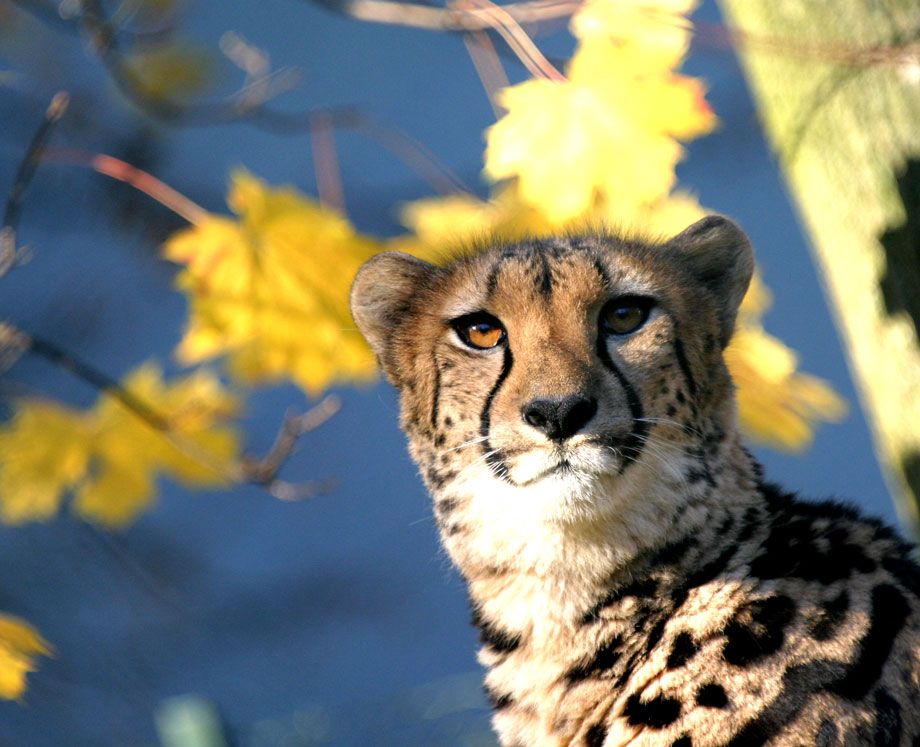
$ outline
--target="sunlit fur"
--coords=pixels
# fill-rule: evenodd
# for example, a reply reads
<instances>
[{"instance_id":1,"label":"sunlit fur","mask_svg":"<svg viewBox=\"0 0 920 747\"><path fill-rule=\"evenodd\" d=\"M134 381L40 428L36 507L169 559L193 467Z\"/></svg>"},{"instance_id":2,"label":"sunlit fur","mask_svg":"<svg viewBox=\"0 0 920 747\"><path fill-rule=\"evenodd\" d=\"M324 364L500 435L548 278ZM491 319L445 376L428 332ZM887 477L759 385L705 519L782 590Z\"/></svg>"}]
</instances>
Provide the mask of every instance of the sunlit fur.
<instances>
[{"instance_id":1,"label":"sunlit fur","mask_svg":"<svg viewBox=\"0 0 920 747\"><path fill-rule=\"evenodd\" d=\"M721 356L753 268L751 249L741 230L725 219L710 217L660 246L599 234L494 246L440 269L395 252L374 258L359 274L351 297L355 319L401 396L402 426L431 495L444 546L468 582L475 622L484 632L480 660L489 670L485 685L496 707L495 729L504 744L679 745L856 743L867 733L877 740L897 711L899 738L920 733L920 710L901 707L920 693L916 597L920 574L892 533L830 504L815 511L766 488L737 431L732 384ZM808 523L818 559L839 546L855 566L841 577L811 578L804 562L787 567L768 550L785 541L782 527ZM527 418L529 403L570 397L597 404L595 413L575 431L556 438ZM623 296L650 298L654 304L646 322L629 335L608 334L599 319L605 303ZM471 349L452 328L451 321L479 311L498 319L507 334L504 342L488 350ZM858 698L845 689L847 668L865 668L867 641L880 647L879 684ZM907 604L890 650L873 618L882 602L898 605ZM811 633L843 585L848 590L842 622L835 617L833 641ZM769 656L746 645L762 634ZM801 683L792 665L815 664Z\"/></svg>"}]
</instances>

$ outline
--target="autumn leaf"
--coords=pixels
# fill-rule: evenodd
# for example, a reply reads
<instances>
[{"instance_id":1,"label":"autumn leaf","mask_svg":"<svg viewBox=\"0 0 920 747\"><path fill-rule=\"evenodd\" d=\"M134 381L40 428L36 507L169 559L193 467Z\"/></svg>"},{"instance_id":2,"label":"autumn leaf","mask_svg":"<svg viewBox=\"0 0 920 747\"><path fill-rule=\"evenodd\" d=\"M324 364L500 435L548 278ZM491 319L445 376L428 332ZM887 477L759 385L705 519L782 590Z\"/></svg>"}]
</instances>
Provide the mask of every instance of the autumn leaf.
<instances>
[{"instance_id":1,"label":"autumn leaf","mask_svg":"<svg viewBox=\"0 0 920 747\"><path fill-rule=\"evenodd\" d=\"M568 67L568 81L534 79L502 90L498 100L508 113L488 130L484 172L493 180L516 179L522 200L536 207L556 226L587 213L598 199L607 203L623 214L632 214L644 205L666 198L675 183L674 169L683 152L677 139L689 139L709 132L716 124L698 80L675 74L672 68L681 58L685 44L663 53L664 41L651 51L638 41L645 26L632 26L632 33L640 35L625 44L622 37L595 31L607 21L590 19L601 14L588 5L588 16L574 22L574 29L587 28ZM617 12L608 7L614 0L594 3L608 14Z\"/></svg>"},{"instance_id":2,"label":"autumn leaf","mask_svg":"<svg viewBox=\"0 0 920 747\"><path fill-rule=\"evenodd\" d=\"M12 418L0 427L0 517L5 523L14 524L51 519L58 512L63 495L74 488L86 475L91 455L92 426L87 415L53 403L40 400L22 400L16 405Z\"/></svg>"},{"instance_id":3,"label":"autumn leaf","mask_svg":"<svg viewBox=\"0 0 920 747\"><path fill-rule=\"evenodd\" d=\"M189 486L213 486L226 484L239 454L238 435L226 422L240 408L237 399L226 392L214 374L200 370L167 384L157 366L147 363L126 378L121 386L163 419L163 430L144 420L118 400L103 394L95 406L85 411L42 400L22 399L16 402L13 417L0 427L0 519L11 525L55 517L68 494L73 496L72 509L83 518L113 529L127 526L152 503L158 474L165 474Z\"/></svg>"},{"instance_id":4,"label":"autumn leaf","mask_svg":"<svg viewBox=\"0 0 920 747\"><path fill-rule=\"evenodd\" d=\"M420 199L403 205L399 213L400 221L413 233L391 240L388 247L409 252L433 262L467 246L477 246L485 239L519 240L526 237L552 236L560 233L597 230L603 227L627 237L654 241L671 237L707 214L692 194L680 190L627 212L598 198L586 211L559 225L521 197L516 182L497 186L489 200L482 200L473 195L453 195Z\"/></svg>"},{"instance_id":5,"label":"autumn leaf","mask_svg":"<svg viewBox=\"0 0 920 747\"><path fill-rule=\"evenodd\" d=\"M26 675L36 670L35 660L37 656L50 656L52 652L50 644L28 623L11 615L0 613L0 698L12 700L22 700L26 687Z\"/></svg>"},{"instance_id":6,"label":"autumn leaf","mask_svg":"<svg viewBox=\"0 0 920 747\"><path fill-rule=\"evenodd\" d=\"M361 264L380 249L376 242L357 233L345 218L313 201L291 187L272 188L244 170L232 175L228 202L237 218L213 215L194 226L174 234L165 245L165 257L184 266L177 279L177 286L190 297L190 321L176 354L183 363L195 363L219 355L228 355L231 373L248 383L289 377L311 395L318 395L335 381L364 381L376 375L375 359L353 325L348 306L349 285Z\"/></svg>"},{"instance_id":7,"label":"autumn leaf","mask_svg":"<svg viewBox=\"0 0 920 747\"><path fill-rule=\"evenodd\" d=\"M799 370L796 353L763 329L759 318L770 305L770 296L757 275L743 302L735 334L725 353L726 362L737 387L739 418L748 435L753 439L780 450L799 452L810 446L818 421L838 422L848 413L846 403L827 382Z\"/></svg>"}]
</instances>

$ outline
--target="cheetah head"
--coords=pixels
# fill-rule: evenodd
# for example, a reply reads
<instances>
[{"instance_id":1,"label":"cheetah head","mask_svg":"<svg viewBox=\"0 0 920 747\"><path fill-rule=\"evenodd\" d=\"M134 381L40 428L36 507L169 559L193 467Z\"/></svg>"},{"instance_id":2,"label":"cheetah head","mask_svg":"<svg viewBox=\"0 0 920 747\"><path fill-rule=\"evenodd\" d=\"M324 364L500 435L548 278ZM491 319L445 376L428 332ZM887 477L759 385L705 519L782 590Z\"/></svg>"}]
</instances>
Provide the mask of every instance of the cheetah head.
<instances>
[{"instance_id":1,"label":"cheetah head","mask_svg":"<svg viewBox=\"0 0 920 747\"><path fill-rule=\"evenodd\" d=\"M497 245L440 268L396 251L377 255L361 268L350 295L354 318L401 397L402 424L410 439L410 450L436 500L436 513L445 533L500 521L580 521L625 510L624 495L632 490L634 503L658 480L686 484L701 467L693 458L712 422L733 429L734 411L730 380L722 358L753 269L752 249L744 233L725 217L707 217L661 245L649 245L602 233Z\"/></svg>"}]
</instances>

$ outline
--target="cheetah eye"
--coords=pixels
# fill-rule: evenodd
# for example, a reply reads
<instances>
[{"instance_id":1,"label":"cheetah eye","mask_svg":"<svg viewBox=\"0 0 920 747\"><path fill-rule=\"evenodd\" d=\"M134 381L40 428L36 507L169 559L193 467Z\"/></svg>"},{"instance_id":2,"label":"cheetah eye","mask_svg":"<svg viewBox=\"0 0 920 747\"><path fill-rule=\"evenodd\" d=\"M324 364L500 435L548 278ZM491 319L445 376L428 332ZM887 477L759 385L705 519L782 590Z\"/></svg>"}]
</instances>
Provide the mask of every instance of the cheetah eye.
<instances>
[{"instance_id":1,"label":"cheetah eye","mask_svg":"<svg viewBox=\"0 0 920 747\"><path fill-rule=\"evenodd\" d=\"M623 296L607 303L602 310L600 316L601 330L609 334L620 335L631 334L639 329L647 320L654 304L653 298L639 296Z\"/></svg>"},{"instance_id":2,"label":"cheetah eye","mask_svg":"<svg viewBox=\"0 0 920 747\"><path fill-rule=\"evenodd\" d=\"M465 315L451 322L452 326L460 338L467 346L479 350L484 350L494 348L503 342L505 338L505 332L498 319L484 312L477 312Z\"/></svg>"}]
</instances>

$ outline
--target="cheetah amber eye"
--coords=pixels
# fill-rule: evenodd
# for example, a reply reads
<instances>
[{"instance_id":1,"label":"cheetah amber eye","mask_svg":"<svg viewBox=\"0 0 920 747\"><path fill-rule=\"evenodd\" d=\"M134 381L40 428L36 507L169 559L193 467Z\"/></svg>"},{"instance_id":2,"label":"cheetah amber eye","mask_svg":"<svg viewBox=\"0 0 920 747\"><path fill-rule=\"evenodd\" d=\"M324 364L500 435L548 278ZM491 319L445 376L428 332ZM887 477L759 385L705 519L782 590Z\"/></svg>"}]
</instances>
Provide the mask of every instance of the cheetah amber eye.
<instances>
[{"instance_id":1,"label":"cheetah amber eye","mask_svg":"<svg viewBox=\"0 0 920 747\"><path fill-rule=\"evenodd\" d=\"M637 331L647 320L654 304L652 299L639 296L625 296L611 301L601 310L600 321L602 330L609 334L626 335Z\"/></svg>"},{"instance_id":2,"label":"cheetah amber eye","mask_svg":"<svg viewBox=\"0 0 920 747\"><path fill-rule=\"evenodd\" d=\"M497 318L483 312L479 312L472 314L466 315L453 321L452 325L460 338L466 345L475 349L484 350L494 348L503 342L505 338L505 332Z\"/></svg>"}]
</instances>

